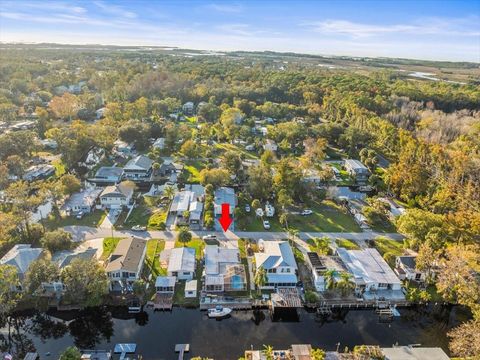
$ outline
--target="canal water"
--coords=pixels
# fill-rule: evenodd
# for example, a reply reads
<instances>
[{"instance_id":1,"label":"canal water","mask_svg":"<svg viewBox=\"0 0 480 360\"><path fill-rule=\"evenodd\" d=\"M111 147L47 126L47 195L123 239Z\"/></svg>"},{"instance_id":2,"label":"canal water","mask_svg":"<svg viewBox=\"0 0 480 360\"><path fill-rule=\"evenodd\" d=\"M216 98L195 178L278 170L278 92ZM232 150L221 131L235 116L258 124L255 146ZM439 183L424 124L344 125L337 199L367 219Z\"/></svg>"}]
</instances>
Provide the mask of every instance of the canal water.
<instances>
[{"instance_id":1,"label":"canal water","mask_svg":"<svg viewBox=\"0 0 480 360\"><path fill-rule=\"evenodd\" d=\"M448 354L448 342L446 332L469 316L462 308L434 306L428 308L400 309L401 317L389 322L381 322L374 310L341 310L324 319L302 309L295 313L286 313L272 319L267 311L237 311L229 318L221 320L210 319L197 309L174 308L172 312L145 312L133 315L129 314L122 308L101 308L69 313L34 313L17 315L10 322L11 340L8 340L8 327L0 329L0 350L8 350L20 356L24 351L38 351L42 359L57 359L59 354L67 347L73 345L83 349L112 349L116 343L137 343L137 353L144 355L144 359L175 359L174 346L178 343L189 343L191 350L187 358L193 356L212 357L216 359L237 359L249 348L262 348L263 344L271 345L277 349L288 348L289 344L308 343L327 350L350 348L357 344L368 344L385 346L413 344L442 347Z\"/></svg>"}]
</instances>

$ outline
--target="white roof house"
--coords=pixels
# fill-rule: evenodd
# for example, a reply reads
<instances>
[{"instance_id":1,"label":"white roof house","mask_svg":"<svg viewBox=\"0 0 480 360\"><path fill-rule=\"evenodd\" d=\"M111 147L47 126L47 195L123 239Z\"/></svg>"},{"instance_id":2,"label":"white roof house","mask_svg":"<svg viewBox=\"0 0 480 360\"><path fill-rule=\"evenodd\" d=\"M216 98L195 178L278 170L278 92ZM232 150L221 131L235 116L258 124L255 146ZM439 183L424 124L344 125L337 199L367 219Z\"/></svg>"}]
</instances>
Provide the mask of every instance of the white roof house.
<instances>
[{"instance_id":1,"label":"white roof house","mask_svg":"<svg viewBox=\"0 0 480 360\"><path fill-rule=\"evenodd\" d=\"M43 250L42 248L32 248L30 244L17 244L10 249L0 260L0 265L11 265L17 268L17 272L21 280L32 262L38 259L41 254Z\"/></svg>"},{"instance_id":2,"label":"white roof house","mask_svg":"<svg viewBox=\"0 0 480 360\"><path fill-rule=\"evenodd\" d=\"M185 297L188 298L192 298L197 296L197 291L198 281L196 280L190 280L185 282Z\"/></svg>"},{"instance_id":3,"label":"white roof house","mask_svg":"<svg viewBox=\"0 0 480 360\"><path fill-rule=\"evenodd\" d=\"M263 146L263 147L265 151L269 151L276 152L278 150L278 146L275 141L270 139L266 139L266 143Z\"/></svg>"},{"instance_id":4,"label":"white roof house","mask_svg":"<svg viewBox=\"0 0 480 360\"><path fill-rule=\"evenodd\" d=\"M154 162L149 158L143 155L140 155L128 161L124 168L124 171L149 171L152 166Z\"/></svg>"},{"instance_id":5,"label":"white roof house","mask_svg":"<svg viewBox=\"0 0 480 360\"><path fill-rule=\"evenodd\" d=\"M157 138L154 142L152 146L161 150L165 148L165 138Z\"/></svg>"},{"instance_id":6,"label":"white roof house","mask_svg":"<svg viewBox=\"0 0 480 360\"><path fill-rule=\"evenodd\" d=\"M79 192L72 194L68 200L66 201L65 208L70 210L75 213L80 211L85 212L90 212L96 203L96 202L103 190L103 188L93 188L89 189L85 189Z\"/></svg>"},{"instance_id":7,"label":"white roof house","mask_svg":"<svg viewBox=\"0 0 480 360\"><path fill-rule=\"evenodd\" d=\"M205 274L210 275L216 275L225 273L225 269L226 265L231 264L240 264L240 257L239 250L237 249L222 248L217 245L205 245Z\"/></svg>"},{"instance_id":8,"label":"white roof house","mask_svg":"<svg viewBox=\"0 0 480 360\"><path fill-rule=\"evenodd\" d=\"M402 346L397 346L390 348L381 348L386 360L446 360L450 359L447 355L441 348L437 347L424 347Z\"/></svg>"},{"instance_id":9,"label":"white roof house","mask_svg":"<svg viewBox=\"0 0 480 360\"><path fill-rule=\"evenodd\" d=\"M183 191L176 193L172 201L172 203L170 207L170 212L174 212L180 214L181 214L185 211L189 211L190 203L193 199L194 197L194 193L190 191Z\"/></svg>"},{"instance_id":10,"label":"white roof house","mask_svg":"<svg viewBox=\"0 0 480 360\"><path fill-rule=\"evenodd\" d=\"M180 279L192 280L193 275L195 268L195 248L181 247L183 248L175 248L171 250L168 263L167 271L170 276L176 276Z\"/></svg>"},{"instance_id":11,"label":"white roof house","mask_svg":"<svg viewBox=\"0 0 480 360\"><path fill-rule=\"evenodd\" d=\"M164 293L173 293L174 291L175 286L176 282L176 277L172 276L157 276L155 283L155 288L157 292Z\"/></svg>"},{"instance_id":12,"label":"white roof house","mask_svg":"<svg viewBox=\"0 0 480 360\"><path fill-rule=\"evenodd\" d=\"M337 252L340 258L353 276L357 287L364 287L365 291L376 290L401 290L401 281L376 249L370 248L362 250L348 250L344 248L338 248Z\"/></svg>"},{"instance_id":13,"label":"white roof house","mask_svg":"<svg viewBox=\"0 0 480 360\"><path fill-rule=\"evenodd\" d=\"M265 241L263 245L263 252L255 253L255 259L256 269L262 267L267 271L268 282L266 287L289 286L296 286L297 280L296 272L297 266L291 247L287 241Z\"/></svg>"}]
</instances>

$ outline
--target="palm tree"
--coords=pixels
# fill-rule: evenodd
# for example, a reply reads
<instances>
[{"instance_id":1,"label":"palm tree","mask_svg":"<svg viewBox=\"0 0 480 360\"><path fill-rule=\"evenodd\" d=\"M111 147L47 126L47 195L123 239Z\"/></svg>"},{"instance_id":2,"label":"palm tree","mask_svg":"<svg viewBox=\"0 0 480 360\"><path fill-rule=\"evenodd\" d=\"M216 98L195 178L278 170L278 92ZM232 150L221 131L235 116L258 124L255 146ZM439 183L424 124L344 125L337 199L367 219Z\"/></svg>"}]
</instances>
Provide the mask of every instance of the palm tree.
<instances>
[{"instance_id":1,"label":"palm tree","mask_svg":"<svg viewBox=\"0 0 480 360\"><path fill-rule=\"evenodd\" d=\"M263 345L264 349L263 352L264 356L265 354L266 360L274 360L273 351L273 347L270 345Z\"/></svg>"},{"instance_id":2,"label":"palm tree","mask_svg":"<svg viewBox=\"0 0 480 360\"><path fill-rule=\"evenodd\" d=\"M257 287L257 288L259 295L261 291L261 287L266 286L264 285L268 282L268 278L266 270L261 265L256 271L254 279L254 282Z\"/></svg>"},{"instance_id":3,"label":"palm tree","mask_svg":"<svg viewBox=\"0 0 480 360\"><path fill-rule=\"evenodd\" d=\"M288 231L289 238L291 246L293 246L293 243L296 237L298 237L299 231L298 229L293 228L289 228Z\"/></svg>"},{"instance_id":4,"label":"palm tree","mask_svg":"<svg viewBox=\"0 0 480 360\"><path fill-rule=\"evenodd\" d=\"M164 189L164 195L170 199L172 199L175 193L175 190L173 186L166 186Z\"/></svg>"},{"instance_id":5,"label":"palm tree","mask_svg":"<svg viewBox=\"0 0 480 360\"><path fill-rule=\"evenodd\" d=\"M325 281L326 285L326 289L330 290L334 288L335 288L335 279L336 271L331 269L325 272L323 276L324 276Z\"/></svg>"},{"instance_id":6,"label":"palm tree","mask_svg":"<svg viewBox=\"0 0 480 360\"><path fill-rule=\"evenodd\" d=\"M351 280L352 275L346 272L342 272L340 275L340 279L337 283L337 286L341 291L344 296L346 295L355 288L355 285Z\"/></svg>"},{"instance_id":7,"label":"palm tree","mask_svg":"<svg viewBox=\"0 0 480 360\"><path fill-rule=\"evenodd\" d=\"M279 216L279 220L282 225L284 225L285 228L288 229L288 215L289 217L288 213L284 212L281 212L283 213Z\"/></svg>"}]
</instances>

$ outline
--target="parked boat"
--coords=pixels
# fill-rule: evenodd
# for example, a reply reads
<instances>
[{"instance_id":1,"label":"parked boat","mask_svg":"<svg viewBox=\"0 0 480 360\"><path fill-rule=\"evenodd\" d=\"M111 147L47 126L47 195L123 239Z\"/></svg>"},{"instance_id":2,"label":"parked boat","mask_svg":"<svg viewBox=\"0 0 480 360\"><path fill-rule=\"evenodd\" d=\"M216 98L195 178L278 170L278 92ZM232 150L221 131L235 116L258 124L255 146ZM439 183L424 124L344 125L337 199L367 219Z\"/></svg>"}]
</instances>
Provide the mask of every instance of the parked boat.
<instances>
[{"instance_id":1,"label":"parked boat","mask_svg":"<svg viewBox=\"0 0 480 360\"><path fill-rule=\"evenodd\" d=\"M211 318L220 318L224 317L228 315L232 312L232 309L225 307L220 306L216 306L216 307L212 309L208 309L208 317Z\"/></svg>"}]
</instances>

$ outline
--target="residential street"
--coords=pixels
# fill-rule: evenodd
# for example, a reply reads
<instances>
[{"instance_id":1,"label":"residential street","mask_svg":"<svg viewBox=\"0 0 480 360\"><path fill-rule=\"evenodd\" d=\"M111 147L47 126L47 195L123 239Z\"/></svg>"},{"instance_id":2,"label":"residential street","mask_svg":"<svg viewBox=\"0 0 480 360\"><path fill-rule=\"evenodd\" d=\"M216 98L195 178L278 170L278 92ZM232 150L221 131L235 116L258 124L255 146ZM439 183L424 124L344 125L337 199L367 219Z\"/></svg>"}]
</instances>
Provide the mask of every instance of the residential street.
<instances>
[{"instance_id":1,"label":"residential street","mask_svg":"<svg viewBox=\"0 0 480 360\"><path fill-rule=\"evenodd\" d=\"M102 228L96 228L84 226L68 226L63 229L73 234L73 240L78 242L93 239L112 236L117 237L134 236L147 239L152 238L156 238L163 239L167 241L175 241L177 236L177 231L139 231L124 230L120 231ZM403 235L396 233L382 233L372 232L350 233L329 233L307 232L300 232L298 236L301 240L306 241L307 239L319 237L327 237L332 239L341 238L356 241L360 246L364 245L364 241L375 238L378 236L384 236L399 241L403 240ZM288 233L284 232L233 232L229 231L225 233L221 232L197 231L192 231L193 237L201 237L208 234L213 234L217 235L218 239L227 246L229 246L229 241L233 241L239 238L249 238L257 240L261 239L270 240L288 238Z\"/></svg>"}]
</instances>

